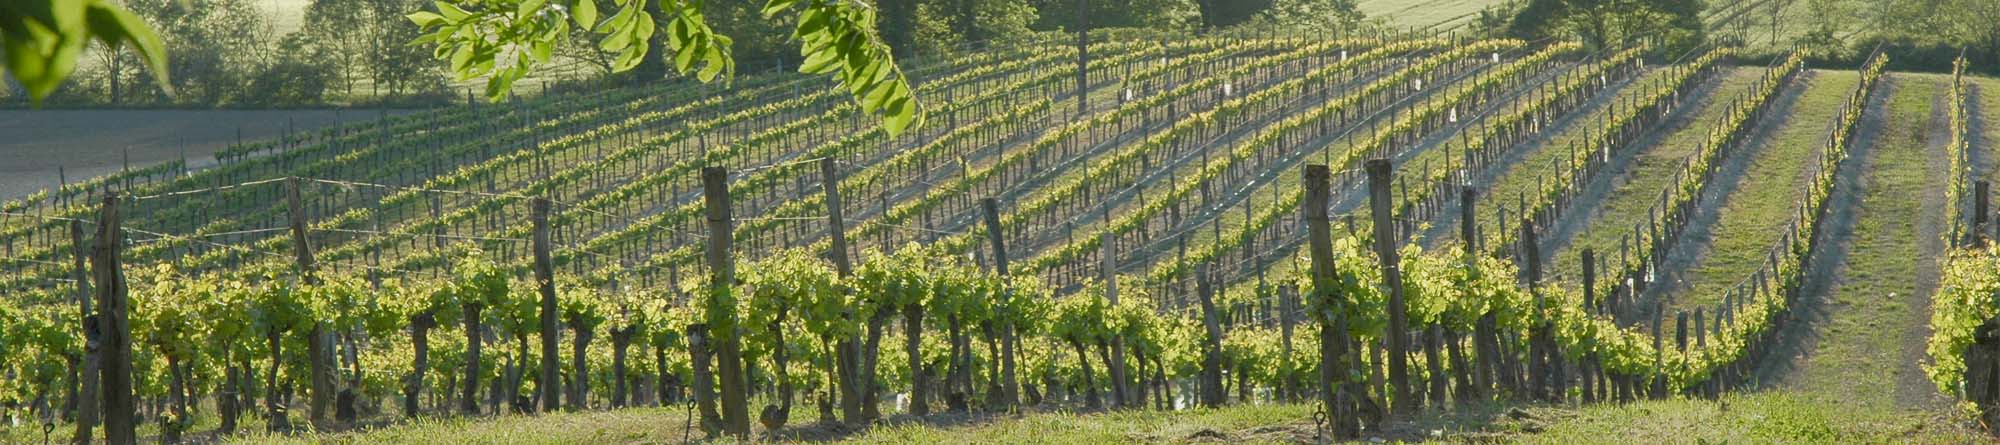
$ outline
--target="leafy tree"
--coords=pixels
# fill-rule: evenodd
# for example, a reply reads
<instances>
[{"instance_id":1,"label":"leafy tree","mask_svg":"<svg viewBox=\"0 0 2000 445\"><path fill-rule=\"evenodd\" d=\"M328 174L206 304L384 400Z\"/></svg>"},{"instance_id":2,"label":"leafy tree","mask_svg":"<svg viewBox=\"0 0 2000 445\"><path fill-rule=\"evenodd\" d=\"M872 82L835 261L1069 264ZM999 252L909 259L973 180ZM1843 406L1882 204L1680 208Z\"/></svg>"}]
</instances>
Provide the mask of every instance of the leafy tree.
<instances>
[{"instance_id":1,"label":"leafy tree","mask_svg":"<svg viewBox=\"0 0 2000 445\"><path fill-rule=\"evenodd\" d=\"M313 0L306 6L303 31L308 37L280 47L284 49L296 49L303 45L312 46L321 57L334 61L328 67L337 71L336 80L342 94L352 97L357 82L365 80L372 81L377 91L396 95L413 91L442 90L443 77L432 62L429 52L407 44L421 35L420 30L405 23L403 16L407 11L422 7L429 3L412 0Z\"/></svg>"},{"instance_id":2,"label":"leafy tree","mask_svg":"<svg viewBox=\"0 0 2000 445\"><path fill-rule=\"evenodd\" d=\"M107 0L11 0L0 3L0 54L4 54L0 67L10 77L20 83L37 105L75 71L77 59L91 40L100 41L115 49L128 44L140 55L161 85L168 86L166 47L157 34L134 14Z\"/></svg>"},{"instance_id":3,"label":"leafy tree","mask_svg":"<svg viewBox=\"0 0 2000 445\"><path fill-rule=\"evenodd\" d=\"M137 16L158 27L166 51L175 55L166 65L179 101L207 104L218 103L236 96L244 78L255 68L261 66L269 54L258 30L264 29L262 15L251 0L187 0L159 2L134 2L128 5Z\"/></svg>"},{"instance_id":4,"label":"leafy tree","mask_svg":"<svg viewBox=\"0 0 2000 445\"><path fill-rule=\"evenodd\" d=\"M1507 32L1515 37L1530 39L1553 36L1578 38L1591 48L1620 47L1642 38L1656 38L1666 43L1662 47L1672 53L1698 44L1706 37L1700 15L1703 5L1701 0L1528 0L1514 17Z\"/></svg>"},{"instance_id":5,"label":"leafy tree","mask_svg":"<svg viewBox=\"0 0 2000 445\"><path fill-rule=\"evenodd\" d=\"M338 73L338 82L343 94L352 95L354 83L366 75L371 64L368 58L372 42L371 35L379 30L364 4L367 0L312 0L305 9L303 30L310 36L309 43L318 48L321 56L334 61L332 65Z\"/></svg>"},{"instance_id":6,"label":"leafy tree","mask_svg":"<svg viewBox=\"0 0 2000 445\"><path fill-rule=\"evenodd\" d=\"M1873 19L1874 29L1885 37L1910 41L1919 45L1964 47L1974 60L2000 61L2000 3L1989 0L1890 0L1877 4L1878 10Z\"/></svg>"},{"instance_id":7,"label":"leafy tree","mask_svg":"<svg viewBox=\"0 0 2000 445\"><path fill-rule=\"evenodd\" d=\"M1364 18L1354 0L1273 0L1267 8L1257 11L1251 16L1231 25L1238 28L1257 27L1283 32L1301 32L1331 34L1351 31L1361 26Z\"/></svg>"},{"instance_id":8,"label":"leafy tree","mask_svg":"<svg viewBox=\"0 0 2000 445\"><path fill-rule=\"evenodd\" d=\"M1824 55L1837 55L1845 45L1838 33L1840 24L1853 17L1854 12L1840 0L1808 0L1808 6L1813 16L1823 18L1811 25L1807 32L1798 39L1798 43Z\"/></svg>"},{"instance_id":9,"label":"leafy tree","mask_svg":"<svg viewBox=\"0 0 2000 445\"><path fill-rule=\"evenodd\" d=\"M244 91L246 102L268 105L291 104L307 104L320 102L329 88L339 81L333 57L326 56L324 51L305 42L308 38L304 34L294 33L283 38L278 55L264 67L249 75Z\"/></svg>"},{"instance_id":10,"label":"leafy tree","mask_svg":"<svg viewBox=\"0 0 2000 445\"><path fill-rule=\"evenodd\" d=\"M652 49L649 43L657 31L664 31L675 70L707 82L730 77L734 72L733 39L712 29L707 19L706 0L616 0L615 10L605 17L594 0L468 0L436 3L437 10L412 12L407 17L428 32L413 42L435 45L434 57L449 61L450 70L461 79L487 77L486 97L496 100L507 96L512 84L551 60L555 46L573 26L601 34L600 49L618 53L613 71L626 71L637 67ZM865 112L879 114L890 134L897 134L920 121L921 114L911 88L876 29L878 11L868 5L846 1L822 0L768 0L760 12L767 19L785 15L796 19L791 37L798 42L804 61L798 70L812 74L837 74ZM663 17L664 29L654 19L655 13Z\"/></svg>"},{"instance_id":11,"label":"leafy tree","mask_svg":"<svg viewBox=\"0 0 2000 445\"><path fill-rule=\"evenodd\" d=\"M1249 21L1259 14L1264 13L1275 5L1275 0L1196 0L1199 11L1202 26L1209 29L1234 25Z\"/></svg>"},{"instance_id":12,"label":"leafy tree","mask_svg":"<svg viewBox=\"0 0 2000 445\"><path fill-rule=\"evenodd\" d=\"M895 48L908 54L933 54L951 51L962 47L979 45L996 38L1010 38L1032 32L1030 27L1038 18L1036 7L1031 2L1019 0L915 0L915 18L909 22L906 30L895 29L894 24L885 22L883 29L885 36L896 33L912 36L907 46L891 41Z\"/></svg>"},{"instance_id":13,"label":"leafy tree","mask_svg":"<svg viewBox=\"0 0 2000 445\"><path fill-rule=\"evenodd\" d=\"M1526 4L1521 0L1508 0L1500 3L1493 4L1481 9L1476 17L1470 22L1470 32L1476 36L1496 37L1514 35L1511 28L1519 12Z\"/></svg>"},{"instance_id":14,"label":"leafy tree","mask_svg":"<svg viewBox=\"0 0 2000 445\"><path fill-rule=\"evenodd\" d=\"M408 44L422 34L418 28L401 25L399 16L404 12L419 7L425 2L421 0L366 0L365 6L377 22L377 30L370 36L372 41L368 51L369 74L378 87L389 94L398 96L411 93L444 92L448 89L442 70L432 62L431 53L423 48L412 46Z\"/></svg>"},{"instance_id":15,"label":"leafy tree","mask_svg":"<svg viewBox=\"0 0 2000 445\"><path fill-rule=\"evenodd\" d=\"M1191 24L1199 25L1199 12L1191 0L1085 0L1081 3L1086 9L1090 28L1129 27L1139 27L1163 29L1182 28ZM1042 30L1063 29L1076 30L1078 0L1027 0L1036 7L1039 17L1033 28ZM1215 0L1222 3L1229 0Z\"/></svg>"}]
</instances>

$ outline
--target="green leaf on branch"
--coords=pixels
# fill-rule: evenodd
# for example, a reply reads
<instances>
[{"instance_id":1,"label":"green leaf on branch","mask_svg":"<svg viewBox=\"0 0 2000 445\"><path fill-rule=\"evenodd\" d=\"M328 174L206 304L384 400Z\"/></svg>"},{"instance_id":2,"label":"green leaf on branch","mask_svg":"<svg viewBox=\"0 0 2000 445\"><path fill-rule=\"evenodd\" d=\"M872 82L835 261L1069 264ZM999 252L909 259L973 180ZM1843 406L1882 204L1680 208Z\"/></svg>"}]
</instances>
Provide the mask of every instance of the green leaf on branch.
<instances>
[{"instance_id":1,"label":"green leaf on branch","mask_svg":"<svg viewBox=\"0 0 2000 445\"><path fill-rule=\"evenodd\" d=\"M594 30L598 19L598 12L596 8L595 0L577 0L575 5L572 9L572 13L575 21L581 28L587 31Z\"/></svg>"},{"instance_id":2,"label":"green leaf on branch","mask_svg":"<svg viewBox=\"0 0 2000 445\"><path fill-rule=\"evenodd\" d=\"M38 106L42 98L52 93L75 70L76 60L93 37L115 50L129 44L140 57L161 87L172 94L166 69L167 58L162 41L150 27L127 10L103 0L28 0L0 2L0 50L5 56L3 69L26 88L34 104Z\"/></svg>"},{"instance_id":3,"label":"green leaf on branch","mask_svg":"<svg viewBox=\"0 0 2000 445\"><path fill-rule=\"evenodd\" d=\"M568 23L599 34L598 49L616 54L611 69L621 72L636 68L647 56L657 26L645 0L615 0L616 11L601 22L595 0L555 0L560 7L549 7L548 0L448 0L435 3L436 12L418 11L406 16L426 32L411 43L439 45L435 57L448 62L460 79L488 76L488 98L501 100L511 84L550 60L550 36L564 32ZM767 0L761 12L769 19L794 10L799 14L792 37L800 42L802 74L836 73L861 110L881 116L883 128L893 136L922 123L922 111L889 48L875 32L876 15L869 6L851 1L805 0ZM659 0L657 6L666 23L665 37L674 70L705 82L728 81L736 72L732 54L733 40L711 29L702 12L706 0ZM496 74L494 57L500 54L521 54Z\"/></svg>"}]
</instances>

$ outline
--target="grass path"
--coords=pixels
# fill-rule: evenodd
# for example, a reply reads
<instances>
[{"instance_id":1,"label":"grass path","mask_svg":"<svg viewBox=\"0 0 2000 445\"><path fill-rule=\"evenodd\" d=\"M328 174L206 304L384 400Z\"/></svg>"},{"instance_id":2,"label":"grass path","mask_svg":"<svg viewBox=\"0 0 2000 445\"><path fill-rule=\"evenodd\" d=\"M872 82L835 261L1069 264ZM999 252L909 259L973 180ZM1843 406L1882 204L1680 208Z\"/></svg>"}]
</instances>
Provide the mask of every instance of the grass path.
<instances>
[{"instance_id":1,"label":"grass path","mask_svg":"<svg viewBox=\"0 0 2000 445\"><path fill-rule=\"evenodd\" d=\"M1698 307L1713 307L1722 292L1755 271L1787 225L1803 194L1803 189L1816 169L1814 160L1818 159L1834 115L1840 112L1841 103L1859 82L1859 74L1849 71L1817 71L1793 88L1802 88L1803 92L1768 137L1761 138L1747 148L1752 157L1747 168L1717 209L1712 207L1700 211L1714 213L1713 224L1703 227L1691 227L1686 241L1698 254L1690 266L1674 273L1680 278L1679 284L1668 288L1664 297L1669 306L1690 311Z\"/></svg>"},{"instance_id":2,"label":"grass path","mask_svg":"<svg viewBox=\"0 0 2000 445\"><path fill-rule=\"evenodd\" d=\"M1645 144L1631 161L1618 168L1600 173L1608 176L1609 183L1592 187L1606 187L1601 195L1589 193L1572 204L1572 210L1549 236L1560 238L1566 233L1574 234L1565 241L1557 241L1551 259L1544 263L1550 277L1580 277L1579 246L1598 246L1599 251L1614 252L1620 236L1630 230L1633 223L1645 220L1647 211L1671 182L1674 174L1737 97L1747 93L1763 72L1762 67L1738 67L1721 76L1719 85L1695 109L1682 111L1688 120L1675 119L1677 125L1640 140ZM1513 208L1519 199L1509 196L1495 196ZM1574 232L1564 231L1561 227L1576 227ZM1594 201L1586 199L1594 195L1602 198ZM1519 218L1517 214L1510 211L1510 218Z\"/></svg>"},{"instance_id":3,"label":"grass path","mask_svg":"<svg viewBox=\"0 0 2000 445\"><path fill-rule=\"evenodd\" d=\"M1485 201L1487 196L1514 196L1532 190L1536 185L1536 179L1550 171L1549 166L1556 162L1568 160L1570 144L1583 144L1597 129L1602 115L1607 112L1612 104L1633 100L1650 92L1650 85L1671 75L1670 70L1653 68L1626 82L1615 85L1613 90L1601 92L1599 97L1555 121L1554 127L1544 131L1541 137L1509 150L1483 173L1477 175L1478 183L1483 184L1475 211L1478 221L1496 221L1498 209ZM1427 234L1428 245L1434 246L1445 241L1458 240L1457 211L1452 211ZM1707 86L1689 90L1698 96ZM1698 97L1686 102L1692 104L1702 99Z\"/></svg>"},{"instance_id":4,"label":"grass path","mask_svg":"<svg viewBox=\"0 0 2000 445\"><path fill-rule=\"evenodd\" d=\"M1815 400L1852 407L1859 413L1889 412L1900 408L1934 406L1941 399L1923 378L1919 364L1928 323L1927 298L1937 280L1935 259L1942 247L1938 235L1944 185L1942 149L1933 138L1934 104L1943 84L1935 76L1892 75L1885 108L1871 109L1868 118L1882 120L1868 150L1863 191L1845 264L1837 274L1834 288L1823 303L1829 317L1817 325L1817 341L1798 373L1787 379L1784 387ZM1869 137L1869 122L1864 121L1860 138Z\"/></svg>"}]
</instances>

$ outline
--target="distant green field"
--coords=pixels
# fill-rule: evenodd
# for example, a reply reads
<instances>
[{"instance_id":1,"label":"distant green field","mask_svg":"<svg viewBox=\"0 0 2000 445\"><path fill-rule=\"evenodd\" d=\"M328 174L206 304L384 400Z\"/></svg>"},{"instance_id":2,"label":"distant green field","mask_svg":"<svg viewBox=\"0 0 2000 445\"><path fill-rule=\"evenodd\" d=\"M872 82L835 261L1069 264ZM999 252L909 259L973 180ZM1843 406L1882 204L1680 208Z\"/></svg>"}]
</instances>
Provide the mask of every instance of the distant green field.
<instances>
[{"instance_id":1,"label":"distant green field","mask_svg":"<svg viewBox=\"0 0 2000 445\"><path fill-rule=\"evenodd\" d=\"M1400 28L1423 27L1442 24L1447 28L1469 22L1482 9L1495 4L1502 3L1502 0L1360 0L1358 7L1369 18L1386 18L1389 23Z\"/></svg>"}]
</instances>

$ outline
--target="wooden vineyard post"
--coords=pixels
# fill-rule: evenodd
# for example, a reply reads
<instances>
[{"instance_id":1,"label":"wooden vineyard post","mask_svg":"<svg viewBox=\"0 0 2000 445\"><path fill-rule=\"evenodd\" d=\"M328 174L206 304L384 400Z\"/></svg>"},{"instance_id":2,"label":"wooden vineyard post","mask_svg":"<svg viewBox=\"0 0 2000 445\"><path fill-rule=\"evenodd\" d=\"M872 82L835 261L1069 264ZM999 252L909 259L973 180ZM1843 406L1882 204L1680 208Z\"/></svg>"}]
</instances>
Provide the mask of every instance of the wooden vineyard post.
<instances>
[{"instance_id":1,"label":"wooden vineyard post","mask_svg":"<svg viewBox=\"0 0 2000 445\"><path fill-rule=\"evenodd\" d=\"M840 339L836 349L836 374L839 379L840 406L843 418L850 423L855 423L862 418L862 392L860 388L865 382L873 382L875 373L873 367L861 367L861 345L852 337L845 337ZM839 193L839 172L836 157L822 157L819 162L822 176L823 204L828 212L828 232L831 246L829 254L839 276L845 278L853 275L845 231L843 202ZM851 310L843 313L843 317L852 318L854 314Z\"/></svg>"},{"instance_id":2,"label":"wooden vineyard post","mask_svg":"<svg viewBox=\"0 0 2000 445\"><path fill-rule=\"evenodd\" d=\"M1695 341L1696 348L1700 350L1705 350L1707 346L1706 337L1704 310L1703 308L1697 308L1694 313L1693 318ZM1713 372L1703 385L1702 389L1703 393L1702 396L1712 398L1716 395L1714 387L1718 383Z\"/></svg>"},{"instance_id":3,"label":"wooden vineyard post","mask_svg":"<svg viewBox=\"0 0 2000 445\"><path fill-rule=\"evenodd\" d=\"M71 276L75 284L80 313L82 339L84 347L79 374L79 390L77 394L75 443L87 445L91 442L93 428L99 421L99 390L102 340L100 320L94 312L92 303L93 298L87 259L92 253L90 245L86 243L81 220L73 220L68 223L71 236L73 266Z\"/></svg>"},{"instance_id":4,"label":"wooden vineyard post","mask_svg":"<svg viewBox=\"0 0 2000 445\"><path fill-rule=\"evenodd\" d=\"M1400 275L1395 228L1391 213L1390 193L1391 165L1388 159L1371 159L1366 162L1366 169L1376 251L1388 297L1387 355L1388 376L1395 395L1390 411L1400 414L1413 412L1416 405L1410 386L1407 366L1408 332L1403 291Z\"/></svg>"},{"instance_id":5,"label":"wooden vineyard post","mask_svg":"<svg viewBox=\"0 0 2000 445\"><path fill-rule=\"evenodd\" d=\"M1447 375L1444 370L1442 351L1443 332L1440 324L1433 324L1423 329L1423 352L1426 364L1428 385L1427 392L1433 407L1441 409L1447 404L1448 382Z\"/></svg>"},{"instance_id":6,"label":"wooden vineyard post","mask_svg":"<svg viewBox=\"0 0 2000 445\"><path fill-rule=\"evenodd\" d=\"M1492 389L1497 379L1499 346L1497 328L1497 315L1491 310L1487 310L1476 322L1474 329L1474 346L1477 359L1474 389L1479 392L1472 397L1484 397L1485 392ZM1476 215L1477 189L1467 185L1461 192L1461 239L1465 241L1463 247L1467 267L1476 267L1479 260L1479 242Z\"/></svg>"},{"instance_id":7,"label":"wooden vineyard post","mask_svg":"<svg viewBox=\"0 0 2000 445\"><path fill-rule=\"evenodd\" d=\"M1677 352L1685 358L1688 346L1688 314L1684 311L1677 311L1675 330L1675 339Z\"/></svg>"},{"instance_id":8,"label":"wooden vineyard post","mask_svg":"<svg viewBox=\"0 0 2000 445\"><path fill-rule=\"evenodd\" d=\"M98 316L99 335L102 341L100 351L101 404L107 443L113 445L133 445L137 444L135 395L133 384L132 348L127 289L122 272L121 252L123 240L118 203L119 193L106 193L101 211L92 258L95 292L101 312Z\"/></svg>"},{"instance_id":9,"label":"wooden vineyard post","mask_svg":"<svg viewBox=\"0 0 2000 445\"><path fill-rule=\"evenodd\" d=\"M1278 289L1278 319L1280 332L1281 352L1279 359L1280 372L1283 377L1280 381L1280 400L1287 402L1295 402L1299 397L1301 390L1295 370L1292 335L1294 330L1294 313L1297 309L1296 300L1296 290L1291 284L1285 284Z\"/></svg>"},{"instance_id":10,"label":"wooden vineyard post","mask_svg":"<svg viewBox=\"0 0 2000 445\"><path fill-rule=\"evenodd\" d=\"M534 269L540 301L539 324L541 340L540 379L536 385L543 403L541 408L545 412L555 412L560 410L561 386L555 383L560 381L558 340L559 341L557 296L554 284L548 217L550 209L550 201L543 196L531 199L531 220L533 227L532 242Z\"/></svg>"},{"instance_id":11,"label":"wooden vineyard post","mask_svg":"<svg viewBox=\"0 0 2000 445\"><path fill-rule=\"evenodd\" d=\"M1595 262L1594 251L1586 247L1581 253L1581 261L1583 269L1584 308L1586 314L1597 314L1601 312L1595 297ZM1595 389L1603 383L1595 381L1595 369L1602 365L1596 362L1596 356L1594 352L1581 360L1579 372L1582 386L1582 395L1584 403L1593 403L1597 401Z\"/></svg>"},{"instance_id":12,"label":"wooden vineyard post","mask_svg":"<svg viewBox=\"0 0 2000 445\"><path fill-rule=\"evenodd\" d=\"M1077 21L1077 43L1078 59L1076 68L1077 84L1076 82L1077 115L1080 118L1088 113L1088 64L1089 60L1088 43L1089 18L1087 4L1088 0L1076 0Z\"/></svg>"},{"instance_id":13,"label":"wooden vineyard post","mask_svg":"<svg viewBox=\"0 0 2000 445\"><path fill-rule=\"evenodd\" d=\"M1127 407L1132 397L1127 387L1127 377L1123 337L1118 333L1112 333L1110 341L1110 355L1107 365L1112 384L1112 406L1120 408ZM1119 302L1118 297L1115 250L1114 245L1116 238L1112 232L1106 231L1101 234L1101 272L1104 283L1106 300L1109 308L1116 308Z\"/></svg>"},{"instance_id":14,"label":"wooden vineyard post","mask_svg":"<svg viewBox=\"0 0 2000 445\"><path fill-rule=\"evenodd\" d=\"M732 219L731 204L727 186L728 172L722 167L703 167L702 174L704 201L709 233L706 252L706 260L712 272L708 307L736 307L732 286L735 280L732 247ZM724 431L739 438L748 438L750 433L747 399L748 388L743 370L744 364L741 355L741 338L734 311L712 311L707 316L710 335L716 343L717 372L721 394L722 420Z\"/></svg>"},{"instance_id":15,"label":"wooden vineyard post","mask_svg":"<svg viewBox=\"0 0 2000 445\"><path fill-rule=\"evenodd\" d=\"M308 361L310 372L311 394L309 400L308 419L317 427L323 427L326 412L333 401L331 397L338 389L331 362L332 346L331 335L322 323L314 323L309 334L308 349ZM302 283L307 286L315 286L320 283L316 275L316 266L307 231L306 216L301 202L298 177L289 177L286 181L286 200L295 261ZM352 412L351 407L343 406L342 412Z\"/></svg>"},{"instance_id":16,"label":"wooden vineyard post","mask_svg":"<svg viewBox=\"0 0 2000 445\"><path fill-rule=\"evenodd\" d=\"M1301 209L1309 231L1309 255L1313 284L1309 298L1318 304L1305 304L1307 308L1316 309L1319 323L1319 395L1322 408L1327 414L1333 436L1337 438L1357 438L1363 425L1360 406L1367 394L1361 384L1348 378L1356 368L1351 360L1354 345L1347 333L1346 319L1340 313L1345 307L1329 307L1344 299L1338 294L1331 243L1331 222L1329 218L1331 175L1326 165L1306 165L1303 173L1305 186L1304 202Z\"/></svg>"},{"instance_id":17,"label":"wooden vineyard post","mask_svg":"<svg viewBox=\"0 0 2000 445\"><path fill-rule=\"evenodd\" d=\"M1014 337L1014 325L1010 314L1011 308L1002 307L998 312L1002 318L1000 325L1001 349L1001 405L1011 410L1018 406L1019 396L1019 386L1016 373L1015 350L1017 341ZM1004 241L1005 236L1001 226L997 200L991 197L981 199L980 204L984 214L984 221L989 240L993 247L995 272L1004 280L1009 276L1008 259Z\"/></svg>"},{"instance_id":18,"label":"wooden vineyard post","mask_svg":"<svg viewBox=\"0 0 2000 445\"><path fill-rule=\"evenodd\" d=\"M1213 295L1209 266L1204 263L1197 274L1197 292L1202 311L1202 320L1205 332L1203 343L1203 356L1200 385L1200 403L1205 407L1214 408L1222 406L1226 397L1223 390L1221 345L1223 334L1213 300Z\"/></svg>"},{"instance_id":19,"label":"wooden vineyard post","mask_svg":"<svg viewBox=\"0 0 2000 445\"><path fill-rule=\"evenodd\" d=\"M715 379L710 367L711 353L707 324L696 323L688 326L685 333L690 354L693 377L693 395L698 412L700 425L705 434L714 435L722 430L724 423L716 408Z\"/></svg>"},{"instance_id":20,"label":"wooden vineyard post","mask_svg":"<svg viewBox=\"0 0 2000 445\"><path fill-rule=\"evenodd\" d=\"M1652 315L1652 331L1653 344L1655 353L1653 371L1647 383L1648 387L1646 391L1648 397L1656 399L1665 397L1666 383L1663 365L1664 357L1663 353L1664 349L1663 339L1661 335L1663 308L1659 302L1655 302Z\"/></svg>"},{"instance_id":21,"label":"wooden vineyard post","mask_svg":"<svg viewBox=\"0 0 2000 445\"><path fill-rule=\"evenodd\" d=\"M1595 259L1594 250L1586 247L1581 251L1580 258L1582 264L1583 294L1586 313L1595 314L1601 313L1596 296L1595 284L1596 280Z\"/></svg>"},{"instance_id":22,"label":"wooden vineyard post","mask_svg":"<svg viewBox=\"0 0 2000 445\"><path fill-rule=\"evenodd\" d=\"M1969 232L1970 244L1975 247L1981 247L1985 246L1986 226L1988 222L1990 182L1985 180L1975 181L1974 194L1972 228Z\"/></svg>"},{"instance_id":23,"label":"wooden vineyard post","mask_svg":"<svg viewBox=\"0 0 2000 445\"><path fill-rule=\"evenodd\" d=\"M1518 249L1524 261L1523 278L1531 294L1533 304L1530 333L1528 369L1530 390L1536 399L1548 400L1550 396L1546 359L1551 351L1544 349L1543 326L1547 324L1542 295L1539 289L1541 273L1538 243L1532 220L1525 212L1518 227L1520 232Z\"/></svg>"}]
</instances>

